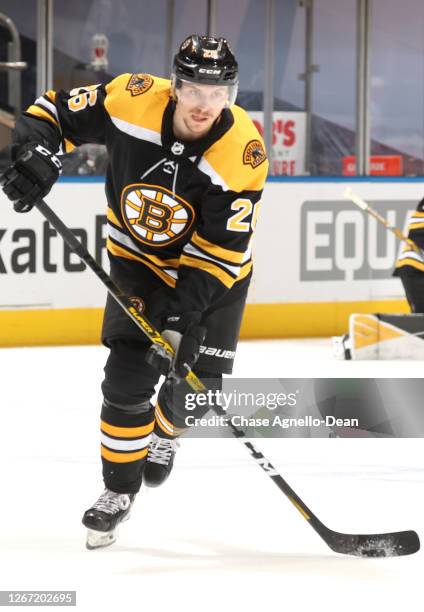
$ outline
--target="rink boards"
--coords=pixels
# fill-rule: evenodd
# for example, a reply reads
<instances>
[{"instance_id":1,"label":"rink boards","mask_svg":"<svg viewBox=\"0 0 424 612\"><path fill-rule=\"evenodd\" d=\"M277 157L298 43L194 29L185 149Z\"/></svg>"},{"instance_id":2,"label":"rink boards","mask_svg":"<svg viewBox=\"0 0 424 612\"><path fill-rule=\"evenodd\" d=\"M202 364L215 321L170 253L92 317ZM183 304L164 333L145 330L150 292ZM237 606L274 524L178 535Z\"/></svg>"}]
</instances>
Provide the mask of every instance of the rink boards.
<instances>
[{"instance_id":1,"label":"rink boards","mask_svg":"<svg viewBox=\"0 0 424 612\"><path fill-rule=\"evenodd\" d=\"M402 246L393 235L343 197L344 188L350 186L392 224L405 231L409 216L422 196L422 181L411 179L396 180L326 181L303 179L271 180L266 185L254 243L254 273L242 330L243 338L306 336L327 336L346 332L350 313L408 312L400 280L391 276L395 261ZM98 343L105 292L99 281L67 248L36 209L24 216L14 213L5 197L0 194L0 278L1 288L0 311L0 346ZM105 245L107 230L105 214L106 206L103 180L76 181L63 179L54 188L47 201L68 226L74 229L95 257L107 268Z\"/></svg>"}]
</instances>

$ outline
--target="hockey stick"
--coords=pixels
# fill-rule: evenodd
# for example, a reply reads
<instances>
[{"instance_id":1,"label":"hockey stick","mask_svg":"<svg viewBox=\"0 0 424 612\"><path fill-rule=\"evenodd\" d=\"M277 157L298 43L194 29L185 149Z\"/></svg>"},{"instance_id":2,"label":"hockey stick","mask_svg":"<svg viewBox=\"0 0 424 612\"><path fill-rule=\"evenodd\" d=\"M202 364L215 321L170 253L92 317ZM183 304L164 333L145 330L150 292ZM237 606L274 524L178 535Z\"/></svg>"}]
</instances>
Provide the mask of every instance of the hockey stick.
<instances>
[{"instance_id":1,"label":"hockey stick","mask_svg":"<svg viewBox=\"0 0 424 612\"><path fill-rule=\"evenodd\" d=\"M221 407L213 407L217 414L226 418L226 422L233 434L249 451L256 462L288 498L300 513L333 551L338 553L364 557L375 557L398 556L412 554L418 551L420 547L420 542L416 531L407 531L379 534L345 534L334 531L325 526L306 505L274 467L254 445L246 438L246 434L232 423L231 419ZM135 307L129 297L125 295L68 228L43 200L34 204L73 251L86 263L102 282L110 294L146 336L163 350L173 355L173 349L162 337L159 332ZM192 371L185 381L195 390L200 392L208 390Z\"/></svg>"},{"instance_id":2,"label":"hockey stick","mask_svg":"<svg viewBox=\"0 0 424 612\"><path fill-rule=\"evenodd\" d=\"M424 259L424 251L411 239L404 234L395 226L391 225L388 221L372 208L371 208L367 202L354 193L351 188L346 188L344 195L345 198L350 200L360 208L369 214L390 231L401 241L407 243L409 247L417 253L420 257Z\"/></svg>"}]
</instances>

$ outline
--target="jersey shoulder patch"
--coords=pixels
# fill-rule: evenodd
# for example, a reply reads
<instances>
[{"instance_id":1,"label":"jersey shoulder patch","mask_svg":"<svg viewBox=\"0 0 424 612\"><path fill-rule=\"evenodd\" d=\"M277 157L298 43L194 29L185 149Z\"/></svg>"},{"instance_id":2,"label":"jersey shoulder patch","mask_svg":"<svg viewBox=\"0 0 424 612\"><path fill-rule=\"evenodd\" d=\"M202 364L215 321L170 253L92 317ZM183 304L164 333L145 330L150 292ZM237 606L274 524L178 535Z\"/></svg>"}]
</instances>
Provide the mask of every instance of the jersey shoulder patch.
<instances>
[{"instance_id":1,"label":"jersey shoulder patch","mask_svg":"<svg viewBox=\"0 0 424 612\"><path fill-rule=\"evenodd\" d=\"M268 170L268 163L264 143L256 127L246 111L235 105L230 108L234 118L233 126L204 154L205 159L212 168L218 179L218 183L233 191L238 192L252 190L262 190L265 182Z\"/></svg>"},{"instance_id":2,"label":"jersey shoulder patch","mask_svg":"<svg viewBox=\"0 0 424 612\"><path fill-rule=\"evenodd\" d=\"M132 74L126 86L126 90L130 91L132 96L137 96L143 94L149 90L153 86L154 80L152 76L148 74L142 73Z\"/></svg>"},{"instance_id":3,"label":"jersey shoulder patch","mask_svg":"<svg viewBox=\"0 0 424 612\"><path fill-rule=\"evenodd\" d=\"M119 76L106 85L105 108L115 125L119 122L125 123L125 130L144 128L160 134L163 112L169 100L170 94L170 81L145 73L130 74L126 73ZM120 123L121 128L124 126Z\"/></svg>"},{"instance_id":4,"label":"jersey shoulder patch","mask_svg":"<svg viewBox=\"0 0 424 612\"><path fill-rule=\"evenodd\" d=\"M255 168L265 161L267 158L266 154L265 149L262 142L258 139L254 139L249 141L246 145L244 149L243 156L243 164L249 165L253 168Z\"/></svg>"}]
</instances>

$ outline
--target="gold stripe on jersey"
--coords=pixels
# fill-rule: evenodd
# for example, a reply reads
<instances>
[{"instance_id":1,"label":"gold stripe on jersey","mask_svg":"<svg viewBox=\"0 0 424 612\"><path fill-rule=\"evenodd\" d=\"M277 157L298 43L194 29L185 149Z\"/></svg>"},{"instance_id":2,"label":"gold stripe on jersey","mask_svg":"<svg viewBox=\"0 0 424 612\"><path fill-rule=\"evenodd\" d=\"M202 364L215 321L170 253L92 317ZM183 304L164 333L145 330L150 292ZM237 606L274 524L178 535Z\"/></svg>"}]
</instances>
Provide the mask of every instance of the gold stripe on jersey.
<instances>
[{"instance_id":1,"label":"gold stripe on jersey","mask_svg":"<svg viewBox=\"0 0 424 612\"><path fill-rule=\"evenodd\" d=\"M61 127L58 120L58 117L53 115L57 115L57 111L53 114L53 111L46 108L43 109L42 98L44 98L55 106L57 93L53 90L49 90L44 93L42 97L37 99L40 101L40 104L35 103L28 108L26 112L34 116L48 120L58 127L61 131ZM62 144L62 152L67 153L71 153L75 149L75 145L68 139L64 138Z\"/></svg>"},{"instance_id":2,"label":"gold stripe on jersey","mask_svg":"<svg viewBox=\"0 0 424 612\"><path fill-rule=\"evenodd\" d=\"M204 260L210 261L226 271L232 276L236 279L240 273L240 265L235 265L222 260L209 254L207 254L202 250L195 246L190 242L184 246L183 253L185 255Z\"/></svg>"},{"instance_id":3,"label":"gold stripe on jersey","mask_svg":"<svg viewBox=\"0 0 424 612\"><path fill-rule=\"evenodd\" d=\"M143 253L143 256L147 258L153 263L158 266L164 268L173 268L178 269L180 262L179 258L162 260L156 256L151 254L145 253Z\"/></svg>"},{"instance_id":4,"label":"gold stripe on jersey","mask_svg":"<svg viewBox=\"0 0 424 612\"><path fill-rule=\"evenodd\" d=\"M101 430L105 433L116 437L127 438L133 438L145 436L149 435L153 431L154 425L154 420L150 423L146 425L135 427L120 427L111 425L105 421L101 420Z\"/></svg>"},{"instance_id":5,"label":"gold stripe on jersey","mask_svg":"<svg viewBox=\"0 0 424 612\"><path fill-rule=\"evenodd\" d=\"M142 251L135 246L129 245L127 241L131 242L131 239L125 234L117 230L115 226L109 225L109 236L112 241L135 255L139 254L140 255L159 267L164 269L165 273L169 269L173 269L177 270L179 265L179 258L166 259L162 259L154 255Z\"/></svg>"},{"instance_id":6,"label":"gold stripe on jersey","mask_svg":"<svg viewBox=\"0 0 424 612\"><path fill-rule=\"evenodd\" d=\"M404 259L398 260L395 267L398 269L403 267L408 266L412 267L416 269L424 272L424 263L418 261L414 259L407 257Z\"/></svg>"},{"instance_id":7,"label":"gold stripe on jersey","mask_svg":"<svg viewBox=\"0 0 424 612\"><path fill-rule=\"evenodd\" d=\"M122 225L116 216L112 208L108 207L107 210L107 220L109 221L118 227L122 229Z\"/></svg>"},{"instance_id":8,"label":"gold stripe on jersey","mask_svg":"<svg viewBox=\"0 0 424 612\"><path fill-rule=\"evenodd\" d=\"M150 262L155 265L159 268L163 269L164 273L168 269L173 269L177 272L180 262L179 258L167 259L163 260L156 256L148 253L141 252L139 251L141 257L146 259ZM116 242L120 242L118 237L115 234L111 236L111 243L118 248L123 248L130 255L134 255L134 257L138 257L131 250L126 248L124 244L116 245Z\"/></svg>"},{"instance_id":9,"label":"gold stripe on jersey","mask_svg":"<svg viewBox=\"0 0 424 612\"><path fill-rule=\"evenodd\" d=\"M107 249L111 254L120 257L140 262L148 267L168 285L172 287L176 287L176 280L165 272L160 268L152 263L146 260L141 257L136 255L122 247L117 245L109 238L108 238L106 243Z\"/></svg>"},{"instance_id":10,"label":"gold stripe on jersey","mask_svg":"<svg viewBox=\"0 0 424 612\"><path fill-rule=\"evenodd\" d=\"M56 102L56 92L53 90L49 90L44 93L44 94L54 105Z\"/></svg>"},{"instance_id":11,"label":"gold stripe on jersey","mask_svg":"<svg viewBox=\"0 0 424 612\"><path fill-rule=\"evenodd\" d=\"M191 242L206 252L215 257L237 264L241 264L246 253L243 253L224 248L212 243L201 237L200 237L195 230L191 238Z\"/></svg>"},{"instance_id":12,"label":"gold stripe on jersey","mask_svg":"<svg viewBox=\"0 0 424 612\"><path fill-rule=\"evenodd\" d=\"M234 283L237 279L226 272L221 268L217 265L208 260L200 259L190 256L183 254L180 258L180 264L202 270L210 274L216 278L229 289L231 288Z\"/></svg>"},{"instance_id":13,"label":"gold stripe on jersey","mask_svg":"<svg viewBox=\"0 0 424 612\"><path fill-rule=\"evenodd\" d=\"M117 463L128 463L142 459L146 457L148 452L148 448L143 449L139 451L133 452L116 452L112 451L101 445L101 456L105 459L112 462Z\"/></svg>"},{"instance_id":14,"label":"gold stripe on jersey","mask_svg":"<svg viewBox=\"0 0 424 612\"><path fill-rule=\"evenodd\" d=\"M246 112L235 104L230 109L234 117L234 124L226 133L205 152L204 158L229 189L236 192L247 191L259 191L263 189L268 170L268 160L263 161L255 168L248 164L243 163L244 151L249 141L258 140L263 146L263 141L252 121ZM198 169L202 169L201 164Z\"/></svg>"},{"instance_id":15,"label":"gold stripe on jersey","mask_svg":"<svg viewBox=\"0 0 424 612\"><path fill-rule=\"evenodd\" d=\"M156 423L163 432L168 435L175 436L181 435L187 428L179 428L172 424L165 416L158 402L157 401L155 409Z\"/></svg>"},{"instance_id":16,"label":"gold stripe on jersey","mask_svg":"<svg viewBox=\"0 0 424 612\"><path fill-rule=\"evenodd\" d=\"M65 152L68 153L72 152L75 148L75 146L72 142L65 138L64 141L65 148Z\"/></svg>"},{"instance_id":17,"label":"gold stripe on jersey","mask_svg":"<svg viewBox=\"0 0 424 612\"><path fill-rule=\"evenodd\" d=\"M424 212L416 211L410 216L409 222L408 231L416 229L420 229L424 227Z\"/></svg>"},{"instance_id":18,"label":"gold stripe on jersey","mask_svg":"<svg viewBox=\"0 0 424 612\"><path fill-rule=\"evenodd\" d=\"M239 281L246 277L251 272L253 264L251 260L250 262L249 262L242 266L240 274L237 279L237 281Z\"/></svg>"},{"instance_id":19,"label":"gold stripe on jersey","mask_svg":"<svg viewBox=\"0 0 424 612\"><path fill-rule=\"evenodd\" d=\"M131 78L132 74L122 74L106 85L106 96L104 105L109 115L114 118L118 119L139 127L154 131L160 134L161 132L163 113L169 101L170 93L170 80L153 76L153 84L148 90L137 96L133 96L127 88L127 84Z\"/></svg>"},{"instance_id":20,"label":"gold stripe on jersey","mask_svg":"<svg viewBox=\"0 0 424 612\"><path fill-rule=\"evenodd\" d=\"M28 108L26 112L29 114L38 118L46 119L60 129L60 127L58 121L48 112L39 106L38 106L34 104Z\"/></svg>"}]
</instances>

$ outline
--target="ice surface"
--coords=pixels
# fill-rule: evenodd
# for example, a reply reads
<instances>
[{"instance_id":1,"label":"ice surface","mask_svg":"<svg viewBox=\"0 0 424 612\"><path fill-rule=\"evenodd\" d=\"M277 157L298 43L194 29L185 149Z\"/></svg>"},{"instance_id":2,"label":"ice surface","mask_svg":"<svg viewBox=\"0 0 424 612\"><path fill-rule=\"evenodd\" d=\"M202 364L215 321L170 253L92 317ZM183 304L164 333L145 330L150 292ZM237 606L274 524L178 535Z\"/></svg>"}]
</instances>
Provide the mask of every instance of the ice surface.
<instances>
[{"instance_id":1,"label":"ice surface","mask_svg":"<svg viewBox=\"0 0 424 612\"><path fill-rule=\"evenodd\" d=\"M141 490L131 518L120 530L117 543L105 550L86 551L81 514L101 493L98 429L101 373L107 350L101 347L0 349L1 394L0 463L1 487L0 510L0 589L77 590L77 609L82 611L101 610L207 611L211 610L274 611L397 611L405 607L412 612L422 610L423 553L396 559L359 559L336 555L326 546L278 489L255 464L237 440L193 439L183 441L172 477L161 489ZM349 532L378 532L415 529L424 540L424 461L422 440L364 439L276 439L254 441L322 521L333 529ZM239 377L375 376L384 377L421 377L421 362L333 362L330 339L241 342L235 373Z\"/></svg>"}]
</instances>

